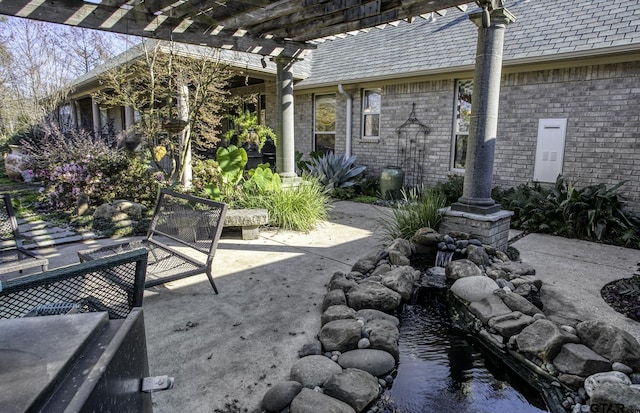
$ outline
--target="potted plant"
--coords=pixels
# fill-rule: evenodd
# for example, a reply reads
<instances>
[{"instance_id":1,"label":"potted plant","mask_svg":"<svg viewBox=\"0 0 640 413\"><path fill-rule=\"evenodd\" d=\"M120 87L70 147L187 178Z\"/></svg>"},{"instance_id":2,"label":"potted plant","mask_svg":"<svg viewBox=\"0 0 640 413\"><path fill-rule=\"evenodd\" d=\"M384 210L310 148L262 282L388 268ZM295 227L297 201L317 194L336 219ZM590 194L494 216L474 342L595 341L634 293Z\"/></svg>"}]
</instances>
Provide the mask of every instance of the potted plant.
<instances>
[{"instance_id":1,"label":"potted plant","mask_svg":"<svg viewBox=\"0 0 640 413\"><path fill-rule=\"evenodd\" d=\"M233 123L234 127L225 133L224 137L227 142L231 142L235 136L238 146L244 146L247 151L255 151L260 152L267 140L271 139L275 146L277 138L273 130L267 126L259 124L257 115L249 111L244 111L235 116L231 115L230 118Z\"/></svg>"}]
</instances>

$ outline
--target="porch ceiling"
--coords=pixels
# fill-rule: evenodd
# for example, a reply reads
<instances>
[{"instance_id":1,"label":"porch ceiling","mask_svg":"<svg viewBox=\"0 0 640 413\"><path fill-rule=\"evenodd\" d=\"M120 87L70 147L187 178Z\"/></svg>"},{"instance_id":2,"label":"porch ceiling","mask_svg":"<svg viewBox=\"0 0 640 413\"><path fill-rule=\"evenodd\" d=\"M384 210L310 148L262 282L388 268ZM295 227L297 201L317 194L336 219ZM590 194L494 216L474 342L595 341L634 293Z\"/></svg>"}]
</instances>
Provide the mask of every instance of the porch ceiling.
<instances>
[{"instance_id":1,"label":"porch ceiling","mask_svg":"<svg viewBox=\"0 0 640 413\"><path fill-rule=\"evenodd\" d=\"M470 0L222 0L1 0L0 5L1 14L126 34L235 50L274 56L278 55L295 56L305 49L313 48L313 40L359 31L397 21L421 16L455 7L463 8Z\"/></svg>"}]
</instances>

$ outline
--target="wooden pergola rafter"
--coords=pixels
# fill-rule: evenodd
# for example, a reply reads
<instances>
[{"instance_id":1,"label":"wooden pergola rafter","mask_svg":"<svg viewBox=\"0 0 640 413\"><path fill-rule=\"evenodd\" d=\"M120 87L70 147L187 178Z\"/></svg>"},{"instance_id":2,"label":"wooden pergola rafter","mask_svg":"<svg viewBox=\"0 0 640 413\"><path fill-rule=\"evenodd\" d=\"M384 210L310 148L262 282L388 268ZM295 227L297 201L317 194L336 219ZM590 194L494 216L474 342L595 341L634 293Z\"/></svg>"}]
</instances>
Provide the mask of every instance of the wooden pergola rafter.
<instances>
[{"instance_id":1,"label":"wooden pergola rafter","mask_svg":"<svg viewBox=\"0 0 640 413\"><path fill-rule=\"evenodd\" d=\"M3 0L0 3L0 14L151 38L195 44L260 54L267 56L296 56L306 49L314 48L315 41L346 33L353 34L366 29L421 16L425 17L452 7L464 8L467 0L232 0Z\"/></svg>"}]
</instances>

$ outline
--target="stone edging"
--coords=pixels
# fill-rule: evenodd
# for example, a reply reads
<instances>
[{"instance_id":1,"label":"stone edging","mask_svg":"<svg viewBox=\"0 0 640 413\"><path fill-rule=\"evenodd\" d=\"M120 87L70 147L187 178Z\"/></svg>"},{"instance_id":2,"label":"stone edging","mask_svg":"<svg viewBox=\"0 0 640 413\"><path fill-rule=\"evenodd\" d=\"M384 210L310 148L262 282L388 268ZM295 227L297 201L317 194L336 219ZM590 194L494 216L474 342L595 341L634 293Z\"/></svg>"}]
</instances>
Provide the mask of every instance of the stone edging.
<instances>
[{"instance_id":1,"label":"stone edging","mask_svg":"<svg viewBox=\"0 0 640 413\"><path fill-rule=\"evenodd\" d=\"M457 259L446 265L445 271L450 289L449 295L453 321L457 327L475 336L484 347L505 359L507 363L541 390L553 412L588 411L589 406L624 405L628 408L640 410L640 385L631 383L640 383L640 344L628 333L599 321L585 321L574 326L560 325L547 319L541 309L539 294L542 284L535 276L535 269L525 263L510 260L507 255L488 246L479 246L465 234L451 234L467 242L460 242L449 236L442 236L429 228L418 231L411 242L399 238L386 248L373 251L359 260L348 274L337 272L331 278L328 291L323 300L322 327L316 340L305 345L299 353L300 358L292 367L289 381L277 382L263 397L262 408L269 412L318 413L328 411L339 413L364 412L393 381L399 357L399 320L394 315L402 303L410 300L421 273L411 267L409 259L414 253L434 252L436 248L454 250Z\"/></svg>"}]
</instances>

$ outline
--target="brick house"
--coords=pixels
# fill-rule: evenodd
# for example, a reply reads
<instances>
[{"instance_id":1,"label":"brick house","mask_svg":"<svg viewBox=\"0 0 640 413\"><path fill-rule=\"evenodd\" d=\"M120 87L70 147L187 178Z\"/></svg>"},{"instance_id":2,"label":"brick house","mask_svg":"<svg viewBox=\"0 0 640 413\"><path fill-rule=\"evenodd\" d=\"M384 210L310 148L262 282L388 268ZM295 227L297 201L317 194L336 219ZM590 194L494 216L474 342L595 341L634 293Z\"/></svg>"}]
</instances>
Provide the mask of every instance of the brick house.
<instances>
[{"instance_id":1,"label":"brick house","mask_svg":"<svg viewBox=\"0 0 640 413\"><path fill-rule=\"evenodd\" d=\"M496 186L510 187L529 182L553 182L560 173L579 186L600 183L610 186L627 180L621 191L631 212L640 216L640 11L635 0L613 0L595 5L591 0L559 0L539 5L530 0L513 0L506 5L518 20L506 27L493 180ZM313 150L332 150L357 156L358 163L366 165L368 173L377 176L387 165L400 165L405 169L406 183L430 185L464 171L467 125L466 118L470 110L477 35L477 27L467 16L478 7L470 2L465 12L455 8L410 22L402 21L355 35L338 36L321 43L294 65L295 150L307 154ZM261 97L261 119L275 130L275 64L256 55L229 51L224 59L242 69L248 81L233 88L235 94L258 93ZM78 80L73 99L78 101L74 112L86 120L91 118L89 94L98 85L94 82L99 69ZM124 129L133 116L124 109L93 108L93 128L103 114L104 121L116 119L116 130ZM411 118L416 122L403 129L397 129ZM185 46L193 52L198 46Z\"/></svg>"},{"instance_id":2,"label":"brick house","mask_svg":"<svg viewBox=\"0 0 640 413\"><path fill-rule=\"evenodd\" d=\"M518 0L506 4L518 20L506 27L493 183L507 188L531 181L553 182L559 173L579 185L605 183L609 187L621 181L628 181L621 189L629 208L640 215L640 11L635 0L614 0L596 5L590 0L560 0L537 5L532 0ZM295 149L303 153L327 148L356 155L360 164L367 165L370 173L379 174L383 167L397 163L399 150L413 158L405 172L409 181L432 184L453 173L462 173L464 167L465 115L469 108L476 48L477 28L463 12L451 8L444 16L434 14L433 19L420 19L322 43L310 54L311 74L295 86ZM431 129L426 136L410 129L409 138L395 130L409 118L415 102L415 118ZM335 109L335 130L314 130L314 119L333 105ZM414 142L414 148L407 148L406 140ZM346 124L349 110L352 123ZM470 4L467 13L476 6Z\"/></svg>"}]
</instances>

